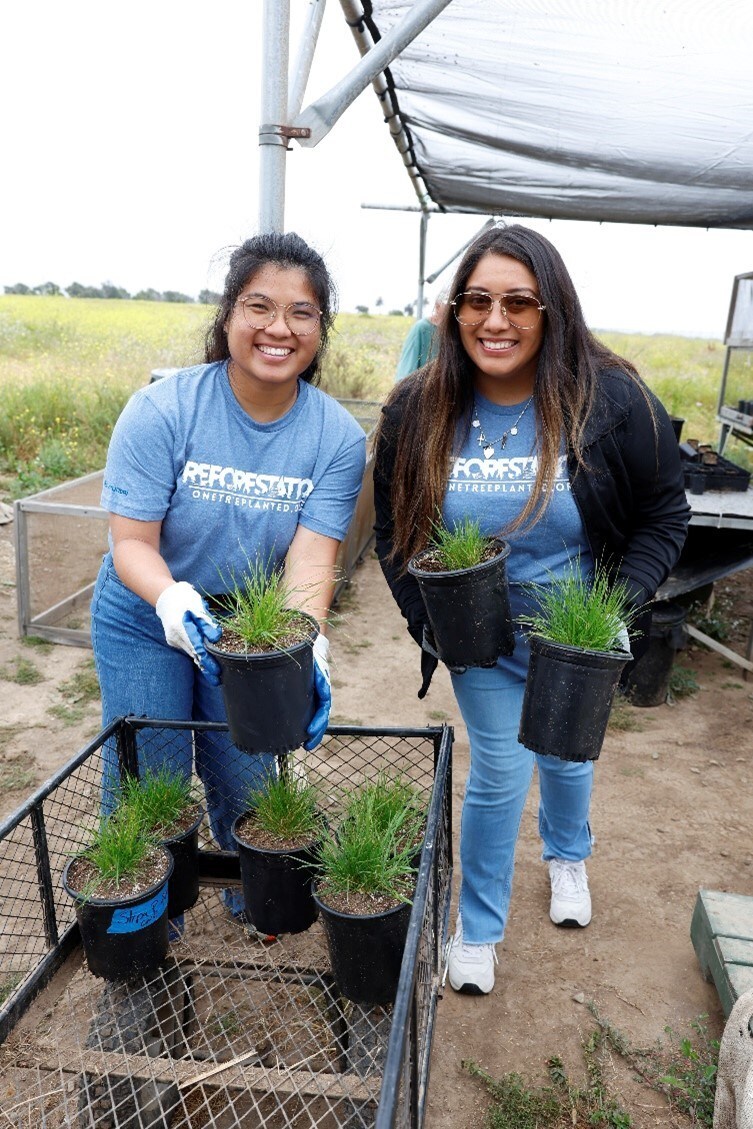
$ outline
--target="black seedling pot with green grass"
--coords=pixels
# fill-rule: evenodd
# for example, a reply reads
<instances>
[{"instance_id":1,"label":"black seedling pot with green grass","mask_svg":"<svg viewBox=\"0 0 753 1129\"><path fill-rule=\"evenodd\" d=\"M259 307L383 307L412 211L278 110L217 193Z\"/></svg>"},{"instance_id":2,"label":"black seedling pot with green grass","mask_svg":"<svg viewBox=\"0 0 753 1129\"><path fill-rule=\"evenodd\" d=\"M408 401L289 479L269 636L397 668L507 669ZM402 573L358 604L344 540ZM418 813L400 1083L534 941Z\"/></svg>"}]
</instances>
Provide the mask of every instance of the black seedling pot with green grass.
<instances>
[{"instance_id":1,"label":"black seedling pot with green grass","mask_svg":"<svg viewBox=\"0 0 753 1129\"><path fill-rule=\"evenodd\" d=\"M341 821L337 829L325 835L317 866L318 876L313 893L326 935L333 977L342 996L364 1006L387 1005L395 1000L411 911L411 896L415 885L418 842L425 825L425 808L415 787L401 777L391 780L383 774L375 781L363 783L346 796Z\"/></svg>"},{"instance_id":2,"label":"black seedling pot with green grass","mask_svg":"<svg viewBox=\"0 0 753 1129\"><path fill-rule=\"evenodd\" d=\"M314 686L313 643L319 631L318 625L312 617L299 613L307 622L305 639L287 648L263 653L231 653L222 650L220 644L205 643L207 650L217 660L221 670L221 685L231 739L238 748L250 753L288 753L302 746L315 711Z\"/></svg>"},{"instance_id":3,"label":"black seedling pot with green grass","mask_svg":"<svg viewBox=\"0 0 753 1129\"><path fill-rule=\"evenodd\" d=\"M253 790L248 797L248 809L233 822L232 835L238 849L245 911L252 924L260 933L272 935L303 932L315 921L318 911L312 895L312 881L326 826L320 810L318 793L301 765L292 766L287 758L280 756L277 770L269 774L263 787Z\"/></svg>"},{"instance_id":4,"label":"black seedling pot with green grass","mask_svg":"<svg viewBox=\"0 0 753 1129\"><path fill-rule=\"evenodd\" d=\"M199 830L205 811L194 795L190 778L164 765L156 769L147 768L142 777L128 776L123 780L118 806L128 807L136 813L146 832L170 852L174 864L168 886L168 918L172 919L196 904L199 894L198 842Z\"/></svg>"},{"instance_id":5,"label":"black seedling pot with green grass","mask_svg":"<svg viewBox=\"0 0 753 1129\"><path fill-rule=\"evenodd\" d=\"M198 900L200 888L198 861L199 850L198 845L199 830L205 811L200 809L193 822L187 829L164 840L163 844L172 856L174 865L168 886L168 918L172 919L194 906Z\"/></svg>"},{"instance_id":6,"label":"black seedling pot with green grass","mask_svg":"<svg viewBox=\"0 0 753 1129\"><path fill-rule=\"evenodd\" d=\"M597 759L600 754L620 674L631 656L618 645L617 634L621 625L627 626L635 616L628 609L627 591L622 584L612 584L605 573L597 569L591 579L581 576L579 562L573 562L564 577L554 577L549 585L529 585L528 589L539 601L539 611L525 620L529 626L530 655L518 737L521 744L537 753L555 756L564 760L582 762Z\"/></svg>"},{"instance_id":7,"label":"black seedling pot with green grass","mask_svg":"<svg viewBox=\"0 0 753 1129\"><path fill-rule=\"evenodd\" d=\"M597 759L601 752L614 697L621 673L630 656L623 652L601 652L584 650L532 636L530 640L530 658L520 722L519 742L534 752L556 756L561 759L580 762Z\"/></svg>"},{"instance_id":8,"label":"black seedling pot with green grass","mask_svg":"<svg viewBox=\"0 0 753 1129\"><path fill-rule=\"evenodd\" d=\"M392 908L373 914L346 913L334 909L320 898L315 884L313 897L319 909L327 940L332 974L340 994L346 998L364 1007L392 1004L395 1000L412 907L410 903L402 903Z\"/></svg>"},{"instance_id":9,"label":"black seedling pot with green grass","mask_svg":"<svg viewBox=\"0 0 753 1129\"><path fill-rule=\"evenodd\" d=\"M242 837L242 816L233 824L232 833L238 850L245 910L250 921L260 933L275 936L287 933L300 933L309 928L319 915L312 893L312 882L319 845L318 840L298 849L284 848L276 849L254 846Z\"/></svg>"},{"instance_id":10,"label":"black seedling pot with green grass","mask_svg":"<svg viewBox=\"0 0 753 1129\"><path fill-rule=\"evenodd\" d=\"M416 580L422 595L439 656L449 666L492 667L501 655L512 655L515 643L510 607L506 562L510 552L510 545L502 539L481 537L476 523L465 523L451 531L435 531L435 543L414 556L408 564L408 571ZM458 568L453 566L454 553L446 554L443 545L436 542L446 535L445 540L467 535L469 527L478 537L469 554L465 550L469 547L461 542ZM464 559L475 559L476 563L464 564Z\"/></svg>"},{"instance_id":11,"label":"black seedling pot with green grass","mask_svg":"<svg viewBox=\"0 0 753 1129\"><path fill-rule=\"evenodd\" d=\"M106 896L88 892L88 879L82 883L78 871L82 859L70 859L63 872L63 884L66 891L74 900L76 915L88 969L93 975L110 981L125 980L148 973L165 961L168 949L168 881L173 868L172 855L164 848L156 847L153 852L160 858L161 875L136 894L114 893Z\"/></svg>"},{"instance_id":12,"label":"black seedling pot with green grass","mask_svg":"<svg viewBox=\"0 0 753 1129\"><path fill-rule=\"evenodd\" d=\"M220 676L230 735L234 743L245 752L284 754L299 748L305 741L308 727L315 712L313 646L320 627L313 617L290 606L291 594L280 571L268 571L256 560L238 580L233 579L231 590L212 599L222 630L222 636L216 644L206 642L206 648L220 666Z\"/></svg>"}]
</instances>

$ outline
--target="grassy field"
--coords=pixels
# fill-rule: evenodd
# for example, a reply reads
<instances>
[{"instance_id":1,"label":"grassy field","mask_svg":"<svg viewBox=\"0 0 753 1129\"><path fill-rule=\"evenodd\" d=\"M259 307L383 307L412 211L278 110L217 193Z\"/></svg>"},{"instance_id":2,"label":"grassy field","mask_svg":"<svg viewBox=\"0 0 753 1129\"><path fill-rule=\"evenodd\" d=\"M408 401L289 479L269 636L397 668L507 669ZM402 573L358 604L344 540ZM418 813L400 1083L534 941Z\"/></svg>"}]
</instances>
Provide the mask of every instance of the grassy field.
<instances>
[{"instance_id":1,"label":"grassy field","mask_svg":"<svg viewBox=\"0 0 753 1129\"><path fill-rule=\"evenodd\" d=\"M204 335L214 312L211 307L190 304L0 295L0 496L7 499L24 496L58 482L103 467L109 435L116 418L132 391L148 382L152 368L185 365L201 361ZM632 361L672 414L686 418L685 434L714 443L718 435L715 411L725 352L721 342L700 339L603 333L603 340ZM380 400L390 387L403 340L412 322L395 315L339 315L325 366L323 384L335 397ZM751 368L732 380L727 402L750 396ZM745 461L734 448L727 451L737 461Z\"/></svg>"}]
</instances>

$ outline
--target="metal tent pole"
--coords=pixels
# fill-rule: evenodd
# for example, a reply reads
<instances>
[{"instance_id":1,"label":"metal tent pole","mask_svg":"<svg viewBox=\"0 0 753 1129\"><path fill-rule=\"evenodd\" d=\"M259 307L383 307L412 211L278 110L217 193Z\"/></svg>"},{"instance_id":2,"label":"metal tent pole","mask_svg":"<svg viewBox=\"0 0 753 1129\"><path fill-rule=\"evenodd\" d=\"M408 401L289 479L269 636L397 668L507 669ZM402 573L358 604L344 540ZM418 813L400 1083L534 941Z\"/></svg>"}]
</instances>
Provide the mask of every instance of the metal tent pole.
<instances>
[{"instance_id":1,"label":"metal tent pole","mask_svg":"<svg viewBox=\"0 0 753 1129\"><path fill-rule=\"evenodd\" d=\"M428 213L422 212L420 219L419 248L419 265L417 299L416 318L419 319L423 317L424 289L427 234L429 217Z\"/></svg>"},{"instance_id":2,"label":"metal tent pole","mask_svg":"<svg viewBox=\"0 0 753 1129\"><path fill-rule=\"evenodd\" d=\"M261 102L261 122L259 129L260 163L259 196L259 232L284 231L285 183L287 143L284 128L287 123L288 74L290 8L289 0L264 0L263 17L263 60Z\"/></svg>"},{"instance_id":3,"label":"metal tent pole","mask_svg":"<svg viewBox=\"0 0 753 1129\"><path fill-rule=\"evenodd\" d=\"M310 5L307 20L299 43L297 59L290 78L288 100L288 113L292 119L300 113L320 31L324 14L326 0L309 0Z\"/></svg>"}]
</instances>

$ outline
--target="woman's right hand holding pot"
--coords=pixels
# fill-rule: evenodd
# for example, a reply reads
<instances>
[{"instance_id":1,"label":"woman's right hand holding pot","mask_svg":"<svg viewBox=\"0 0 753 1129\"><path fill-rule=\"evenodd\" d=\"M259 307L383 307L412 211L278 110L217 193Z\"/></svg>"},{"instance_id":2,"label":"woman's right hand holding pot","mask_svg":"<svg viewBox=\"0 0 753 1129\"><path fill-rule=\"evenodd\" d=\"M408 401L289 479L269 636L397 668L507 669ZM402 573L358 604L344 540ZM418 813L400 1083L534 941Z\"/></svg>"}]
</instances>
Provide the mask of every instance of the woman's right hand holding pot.
<instances>
[{"instance_id":1,"label":"woman's right hand holding pot","mask_svg":"<svg viewBox=\"0 0 753 1129\"><path fill-rule=\"evenodd\" d=\"M219 685L220 671L218 664L206 651L203 641L216 642L222 634L221 627L211 616L201 595L189 582L181 581L172 584L162 592L157 601L155 610L162 623L167 643L187 654L202 671L213 685Z\"/></svg>"}]
</instances>

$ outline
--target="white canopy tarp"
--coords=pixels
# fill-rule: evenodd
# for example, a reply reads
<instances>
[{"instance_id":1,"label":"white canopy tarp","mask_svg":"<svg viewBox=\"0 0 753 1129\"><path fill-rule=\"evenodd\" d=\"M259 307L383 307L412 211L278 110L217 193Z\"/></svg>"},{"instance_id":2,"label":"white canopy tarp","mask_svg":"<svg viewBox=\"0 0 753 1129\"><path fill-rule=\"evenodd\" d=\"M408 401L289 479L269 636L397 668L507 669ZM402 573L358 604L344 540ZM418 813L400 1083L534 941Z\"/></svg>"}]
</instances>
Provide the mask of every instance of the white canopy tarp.
<instances>
[{"instance_id":1,"label":"white canopy tarp","mask_svg":"<svg viewBox=\"0 0 753 1129\"><path fill-rule=\"evenodd\" d=\"M417 167L434 203L445 210L621 222L753 229L753 4L745 0L454 0L391 64L388 72ZM367 24L375 38L385 34L411 8L411 0L363 0Z\"/></svg>"}]
</instances>

